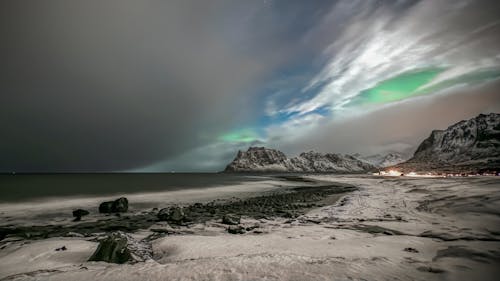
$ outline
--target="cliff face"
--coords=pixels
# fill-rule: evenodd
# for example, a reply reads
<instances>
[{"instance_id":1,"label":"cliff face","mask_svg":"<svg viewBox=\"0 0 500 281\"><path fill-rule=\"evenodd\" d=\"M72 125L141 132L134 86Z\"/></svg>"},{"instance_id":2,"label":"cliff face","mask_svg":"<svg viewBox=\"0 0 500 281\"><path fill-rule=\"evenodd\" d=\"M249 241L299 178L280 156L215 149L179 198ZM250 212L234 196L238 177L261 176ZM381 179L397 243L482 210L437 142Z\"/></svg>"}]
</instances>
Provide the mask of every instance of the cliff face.
<instances>
[{"instance_id":1,"label":"cliff face","mask_svg":"<svg viewBox=\"0 0 500 281\"><path fill-rule=\"evenodd\" d=\"M239 151L236 157L225 169L226 172L335 172L341 173L358 172L370 171L376 167L353 156L329 153L325 154L314 152L313 151L302 153L298 157L287 158L285 154L277 150L260 147L251 147L245 152Z\"/></svg>"},{"instance_id":2,"label":"cliff face","mask_svg":"<svg viewBox=\"0 0 500 281\"><path fill-rule=\"evenodd\" d=\"M395 167L406 169L420 170L439 169L451 169L456 166L461 170L491 169L500 166L500 114L492 113L487 115L481 114L474 118L461 121L449 127L445 130L435 130L431 132L430 136L421 143L410 160Z\"/></svg>"}]
</instances>

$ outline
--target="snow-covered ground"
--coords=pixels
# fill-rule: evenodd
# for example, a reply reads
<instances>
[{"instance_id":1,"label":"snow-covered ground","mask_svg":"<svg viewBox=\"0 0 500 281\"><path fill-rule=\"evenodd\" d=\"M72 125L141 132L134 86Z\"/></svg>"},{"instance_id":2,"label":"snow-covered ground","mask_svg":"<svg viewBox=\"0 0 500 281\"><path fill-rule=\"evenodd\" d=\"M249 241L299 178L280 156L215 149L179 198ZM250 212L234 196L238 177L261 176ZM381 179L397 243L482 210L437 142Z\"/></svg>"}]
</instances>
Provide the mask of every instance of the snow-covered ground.
<instances>
[{"instance_id":1,"label":"snow-covered ground","mask_svg":"<svg viewBox=\"0 0 500 281\"><path fill-rule=\"evenodd\" d=\"M260 225L260 234L250 232L240 235L228 234L219 222L210 222L193 226L189 230L191 234L172 235L153 241L154 259L141 263L120 265L86 261L98 244L79 238L61 238L36 241L12 242L0 250L0 280L249 280L497 280L500 272L500 178L387 178L367 176L339 176L315 175L310 177L318 180L348 183L359 186L360 190L349 194L334 205L316 209L297 219L256 220L244 219L244 225ZM54 251L61 246L67 246L67 251ZM147 235L146 231L135 235Z\"/></svg>"}]
</instances>

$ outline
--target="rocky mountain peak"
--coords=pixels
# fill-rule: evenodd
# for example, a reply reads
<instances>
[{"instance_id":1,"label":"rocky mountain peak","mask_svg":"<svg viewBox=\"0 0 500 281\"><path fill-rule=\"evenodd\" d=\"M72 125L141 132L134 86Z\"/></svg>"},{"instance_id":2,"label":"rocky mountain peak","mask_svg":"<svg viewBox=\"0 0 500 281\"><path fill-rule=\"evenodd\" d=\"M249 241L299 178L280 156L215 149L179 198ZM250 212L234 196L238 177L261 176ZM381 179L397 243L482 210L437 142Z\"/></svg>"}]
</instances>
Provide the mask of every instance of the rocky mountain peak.
<instances>
[{"instance_id":1,"label":"rocky mountain peak","mask_svg":"<svg viewBox=\"0 0 500 281\"><path fill-rule=\"evenodd\" d=\"M226 172L341 172L345 173L350 172L362 172L374 169L374 166L368 163L350 155L345 155L329 153L325 154L313 151L304 152L296 157L289 158L282 152L278 150L261 147L250 147L246 152L239 151L236 157L225 169Z\"/></svg>"},{"instance_id":2,"label":"rocky mountain peak","mask_svg":"<svg viewBox=\"0 0 500 281\"><path fill-rule=\"evenodd\" d=\"M419 145L412 158L398 167L403 168L417 170L422 170L443 167L467 167L476 169L483 167L487 168L498 166L500 162L500 114L494 113L482 114L468 120L463 120L454 124L443 130L433 130L428 138L427 138Z\"/></svg>"}]
</instances>

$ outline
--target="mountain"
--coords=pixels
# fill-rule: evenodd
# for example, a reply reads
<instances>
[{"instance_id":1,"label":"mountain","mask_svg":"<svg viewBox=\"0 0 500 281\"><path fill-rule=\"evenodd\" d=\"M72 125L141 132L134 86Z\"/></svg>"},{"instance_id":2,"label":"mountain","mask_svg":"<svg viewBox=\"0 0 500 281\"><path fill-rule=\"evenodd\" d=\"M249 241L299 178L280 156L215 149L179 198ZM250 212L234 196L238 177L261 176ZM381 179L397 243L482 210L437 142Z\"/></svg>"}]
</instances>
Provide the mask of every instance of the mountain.
<instances>
[{"instance_id":1,"label":"mountain","mask_svg":"<svg viewBox=\"0 0 500 281\"><path fill-rule=\"evenodd\" d=\"M251 147L246 151L238 151L237 155L233 161L226 167L225 172L323 172L346 173L365 172L376 168L372 165L353 156L330 153L324 154L311 151L303 153L296 157L289 158L282 152L274 149L270 149L263 147Z\"/></svg>"},{"instance_id":2,"label":"mountain","mask_svg":"<svg viewBox=\"0 0 500 281\"><path fill-rule=\"evenodd\" d=\"M435 130L431 132L430 136L421 143L415 152L412 158L405 162L393 167L405 171L427 171L432 170L436 171L465 172L476 172L480 170L496 170L500 171L500 114L492 113L488 114L481 114L469 120L463 120L449 127L445 130Z\"/></svg>"},{"instance_id":3,"label":"mountain","mask_svg":"<svg viewBox=\"0 0 500 281\"><path fill-rule=\"evenodd\" d=\"M383 168L395 165L403 162L407 160L408 158L403 155L403 154L395 152L391 152L387 154L377 154L364 157L358 154L354 155L356 157L361 160L363 160L377 167Z\"/></svg>"}]
</instances>

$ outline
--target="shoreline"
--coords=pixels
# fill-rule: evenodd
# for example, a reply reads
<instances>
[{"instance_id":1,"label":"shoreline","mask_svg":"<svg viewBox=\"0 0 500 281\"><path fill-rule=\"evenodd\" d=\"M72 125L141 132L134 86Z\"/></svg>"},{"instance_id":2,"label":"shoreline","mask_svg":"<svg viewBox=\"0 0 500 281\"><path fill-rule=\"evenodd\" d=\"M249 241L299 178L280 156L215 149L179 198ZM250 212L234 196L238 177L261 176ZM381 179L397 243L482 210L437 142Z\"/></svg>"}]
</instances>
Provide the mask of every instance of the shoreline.
<instances>
[{"instance_id":1,"label":"shoreline","mask_svg":"<svg viewBox=\"0 0 500 281\"><path fill-rule=\"evenodd\" d=\"M200 218L175 225L167 221L159 221L147 228L130 233L128 237L141 249L150 249L143 261L120 264L87 261L108 233L96 233L87 237L73 233L68 237L55 237L44 239L22 239L0 244L0 280L76 280L215 280L441 280L495 280L500 272L496 265L500 258L500 180L496 178L420 178L357 176L352 175L305 175L301 178L289 179L290 185L239 200L233 199L215 201L219 207L228 206L230 214L259 196L269 196L287 204L281 196L295 193L289 191L300 184L304 189L331 185L357 187L353 192L328 194L329 202L316 198L314 205L300 210L296 217L276 216L243 216L236 226L221 222L222 211L209 218ZM196 207L211 207L210 201ZM183 205L188 209L195 203ZM238 232L229 232L230 227ZM271 214L277 212L273 207Z\"/></svg>"},{"instance_id":2,"label":"shoreline","mask_svg":"<svg viewBox=\"0 0 500 281\"><path fill-rule=\"evenodd\" d=\"M196 224L220 220L226 215L237 215L242 217L255 219L266 218L295 218L304 214L311 209L335 203L341 195L356 190L354 186L346 184L325 184L320 181L310 180L298 177L287 179L289 186L281 186L277 189L254 191L250 194L239 194L233 193L227 198L218 198L204 203L184 201L173 205L167 203L160 207L180 206L186 214L186 219L180 223L175 223L174 227L187 227ZM92 218L77 222L68 221L46 225L35 224L29 225L16 225L11 223L0 226L0 247L4 238L43 239L54 237L63 237L78 234L88 237L93 237L103 232L117 231L134 232L147 229L162 221L159 217L160 209L156 207L148 210L144 209L131 212L112 214L95 214ZM212 187L208 192L215 191ZM299 183L303 184L294 187Z\"/></svg>"}]
</instances>

